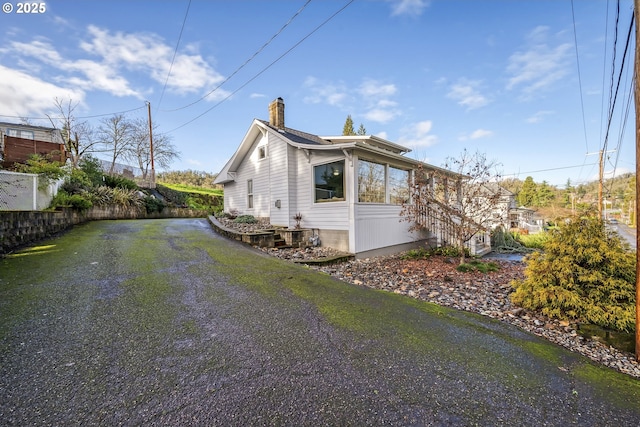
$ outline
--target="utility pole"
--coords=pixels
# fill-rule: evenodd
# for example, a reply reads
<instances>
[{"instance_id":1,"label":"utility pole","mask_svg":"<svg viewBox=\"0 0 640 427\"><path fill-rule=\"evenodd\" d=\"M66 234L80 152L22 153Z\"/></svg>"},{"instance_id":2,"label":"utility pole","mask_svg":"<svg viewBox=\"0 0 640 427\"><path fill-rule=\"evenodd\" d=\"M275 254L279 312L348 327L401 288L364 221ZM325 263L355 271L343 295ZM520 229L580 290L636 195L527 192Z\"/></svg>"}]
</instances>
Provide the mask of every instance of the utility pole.
<instances>
[{"instance_id":1,"label":"utility pole","mask_svg":"<svg viewBox=\"0 0 640 427\"><path fill-rule=\"evenodd\" d=\"M635 102L636 130L636 216L640 210L640 199L638 195L640 187L640 89L638 83L638 78L640 78L640 57L639 44L640 32L638 23L640 18L640 0L634 0L635 38L636 42L635 49L634 78L634 98ZM640 363L640 267L640 259L638 249L640 246L640 235L638 232L638 222L636 217L636 319L635 326L636 331L635 336L635 358Z\"/></svg>"},{"instance_id":2,"label":"utility pole","mask_svg":"<svg viewBox=\"0 0 640 427\"><path fill-rule=\"evenodd\" d=\"M151 172L150 187L155 189L155 177L154 156L153 143L152 128L151 109L150 102L147 101L148 112L149 134L150 150Z\"/></svg>"},{"instance_id":3,"label":"utility pole","mask_svg":"<svg viewBox=\"0 0 640 427\"><path fill-rule=\"evenodd\" d=\"M599 152L599 174L598 197L598 209L599 219L602 220L604 219L603 214L603 190L604 168L604 164L603 160L604 158L603 151L602 148Z\"/></svg>"}]
</instances>

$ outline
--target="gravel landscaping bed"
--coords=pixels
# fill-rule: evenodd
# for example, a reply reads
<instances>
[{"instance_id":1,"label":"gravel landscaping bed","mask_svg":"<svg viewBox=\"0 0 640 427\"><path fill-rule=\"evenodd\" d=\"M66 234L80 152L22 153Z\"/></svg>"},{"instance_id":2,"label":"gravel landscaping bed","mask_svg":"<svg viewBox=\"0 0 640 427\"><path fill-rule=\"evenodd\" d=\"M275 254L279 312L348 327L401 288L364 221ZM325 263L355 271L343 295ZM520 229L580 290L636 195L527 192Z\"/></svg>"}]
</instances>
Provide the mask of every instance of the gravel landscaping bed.
<instances>
[{"instance_id":1,"label":"gravel landscaping bed","mask_svg":"<svg viewBox=\"0 0 640 427\"><path fill-rule=\"evenodd\" d=\"M594 361L640 379L640 366L633 354L621 351L595 339L588 339L578 334L576 324L549 318L540 314L512 305L509 296L513 289L510 284L511 280L523 277L524 264L520 261L494 260L500 267L499 271L484 274L477 272L461 273L456 270L458 260L440 256L435 256L422 260L405 260L399 255L395 255L321 265L309 265L309 267L350 283L405 295L444 306L477 313L512 324L587 357ZM334 257L342 254L329 248L314 247L299 249L261 249L270 255L296 262ZM246 232L269 227L268 223L248 224L235 224L231 221L225 220L226 225Z\"/></svg>"}]
</instances>

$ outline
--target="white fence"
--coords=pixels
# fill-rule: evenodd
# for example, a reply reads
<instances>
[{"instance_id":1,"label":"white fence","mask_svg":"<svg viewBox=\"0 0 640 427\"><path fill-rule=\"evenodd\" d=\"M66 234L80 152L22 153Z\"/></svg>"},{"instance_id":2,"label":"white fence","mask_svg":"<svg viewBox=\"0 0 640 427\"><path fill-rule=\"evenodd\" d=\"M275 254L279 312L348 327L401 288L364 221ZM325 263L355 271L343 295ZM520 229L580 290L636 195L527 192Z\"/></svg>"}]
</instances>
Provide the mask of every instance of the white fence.
<instances>
[{"instance_id":1,"label":"white fence","mask_svg":"<svg viewBox=\"0 0 640 427\"><path fill-rule=\"evenodd\" d=\"M0 211L22 211L41 210L47 208L50 204L58 189L62 181L52 183L47 185L46 183L42 184L42 180L38 178L37 174L18 173L0 170Z\"/></svg>"}]
</instances>

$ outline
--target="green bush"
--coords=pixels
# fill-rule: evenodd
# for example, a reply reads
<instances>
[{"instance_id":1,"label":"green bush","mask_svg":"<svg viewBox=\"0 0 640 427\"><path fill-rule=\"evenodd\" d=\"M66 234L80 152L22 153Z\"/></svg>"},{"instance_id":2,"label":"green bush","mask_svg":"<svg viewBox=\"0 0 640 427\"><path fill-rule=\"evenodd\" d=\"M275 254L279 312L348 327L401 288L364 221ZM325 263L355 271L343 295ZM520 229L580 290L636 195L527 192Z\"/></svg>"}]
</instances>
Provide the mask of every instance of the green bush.
<instances>
[{"instance_id":1,"label":"green bush","mask_svg":"<svg viewBox=\"0 0 640 427\"><path fill-rule=\"evenodd\" d=\"M635 255L617 234L610 233L606 230L602 221L593 217L569 219L551 233L544 247L544 252L535 252L525 258L526 265L524 279L511 282L515 290L511 295L511 299L514 304L533 310L538 310L547 316L568 320L591 323L610 329L626 332L632 331L635 326L635 300L636 260Z\"/></svg>"},{"instance_id":2,"label":"green bush","mask_svg":"<svg viewBox=\"0 0 640 427\"><path fill-rule=\"evenodd\" d=\"M64 191L59 191L53 199L51 203L51 207L70 207L79 210L85 210L90 208L94 205L90 199L79 194L69 194Z\"/></svg>"},{"instance_id":3,"label":"green bush","mask_svg":"<svg viewBox=\"0 0 640 427\"><path fill-rule=\"evenodd\" d=\"M102 165L100 160L94 157L89 154L83 156L80 160L78 164L79 169L78 170L84 173L89 183L87 186L90 187L95 187L103 185L103 175Z\"/></svg>"},{"instance_id":4,"label":"green bush","mask_svg":"<svg viewBox=\"0 0 640 427\"><path fill-rule=\"evenodd\" d=\"M90 178L83 170L79 169L73 169L70 174L65 180L60 189L69 194L79 194L85 191L90 189L93 185Z\"/></svg>"},{"instance_id":5,"label":"green bush","mask_svg":"<svg viewBox=\"0 0 640 427\"><path fill-rule=\"evenodd\" d=\"M258 222L256 218L252 215L240 215L234 219L234 223L240 223L251 224L256 223Z\"/></svg>"},{"instance_id":6,"label":"green bush","mask_svg":"<svg viewBox=\"0 0 640 427\"><path fill-rule=\"evenodd\" d=\"M449 257L460 257L460 252L457 247L449 246L442 246L444 247L428 248L423 247L415 249L410 250L404 253L401 257L403 259L426 259L432 256L437 255ZM469 257L469 250L465 248L465 255Z\"/></svg>"},{"instance_id":7,"label":"green bush","mask_svg":"<svg viewBox=\"0 0 640 427\"><path fill-rule=\"evenodd\" d=\"M156 198L151 196L148 196L144 198L144 202L145 208L147 213L161 212L165 208L165 204L160 200Z\"/></svg>"},{"instance_id":8,"label":"green bush","mask_svg":"<svg viewBox=\"0 0 640 427\"><path fill-rule=\"evenodd\" d=\"M526 234L514 233L514 239L520 243L524 246L528 248L537 249L544 249L545 244L549 238L549 234L546 232L540 232L542 233L530 234Z\"/></svg>"},{"instance_id":9,"label":"green bush","mask_svg":"<svg viewBox=\"0 0 640 427\"><path fill-rule=\"evenodd\" d=\"M485 274L489 272L494 272L500 269L499 265L493 262L484 262L477 260L472 260L472 261L458 265L456 268L457 271L466 273L467 272L471 272L478 271Z\"/></svg>"},{"instance_id":10,"label":"green bush","mask_svg":"<svg viewBox=\"0 0 640 427\"><path fill-rule=\"evenodd\" d=\"M136 190L138 187L134 180L119 176L116 176L104 175L104 185L111 188L118 188L130 190Z\"/></svg>"}]
</instances>

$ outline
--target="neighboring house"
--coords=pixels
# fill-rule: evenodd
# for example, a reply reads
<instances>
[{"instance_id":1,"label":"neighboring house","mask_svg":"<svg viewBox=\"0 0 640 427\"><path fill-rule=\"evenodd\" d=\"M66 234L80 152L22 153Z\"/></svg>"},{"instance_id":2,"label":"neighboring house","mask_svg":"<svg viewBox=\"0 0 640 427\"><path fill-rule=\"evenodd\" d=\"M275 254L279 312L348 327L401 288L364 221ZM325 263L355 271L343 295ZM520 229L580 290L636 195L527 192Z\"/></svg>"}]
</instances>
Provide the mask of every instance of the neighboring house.
<instances>
[{"instance_id":1,"label":"neighboring house","mask_svg":"<svg viewBox=\"0 0 640 427\"><path fill-rule=\"evenodd\" d=\"M54 128L12 123L0 122L0 154L2 161L2 166L7 169L11 168L14 163L24 163L31 155L36 154L48 155L54 160L66 162L66 148L60 130Z\"/></svg>"},{"instance_id":2,"label":"neighboring house","mask_svg":"<svg viewBox=\"0 0 640 427\"><path fill-rule=\"evenodd\" d=\"M290 228L296 227L295 215L301 214L301 227L312 230L319 237L321 245L352 253L358 258L401 251L421 244L430 239L433 245L448 241L446 229L433 219L426 219L433 227L427 234L409 231L411 224L400 217L403 203L409 200L409 184L419 164L427 172L442 169L416 161L405 156L409 149L375 136L338 136L322 137L285 127L283 99L279 98L269 105L269 121L255 119L234 154L217 176L214 183L224 185L224 200L225 212L235 212L268 219L272 225ZM456 180L462 177L449 171L443 171Z\"/></svg>"},{"instance_id":3,"label":"neighboring house","mask_svg":"<svg viewBox=\"0 0 640 427\"><path fill-rule=\"evenodd\" d=\"M535 233L542 230L542 220L536 217L535 210L524 207L517 207L516 197L514 193L497 184L488 185L490 191L499 192L500 196L500 201L497 205L491 221L490 228L495 228L499 226L506 230L516 229L521 230L525 230L530 233Z\"/></svg>"}]
</instances>

